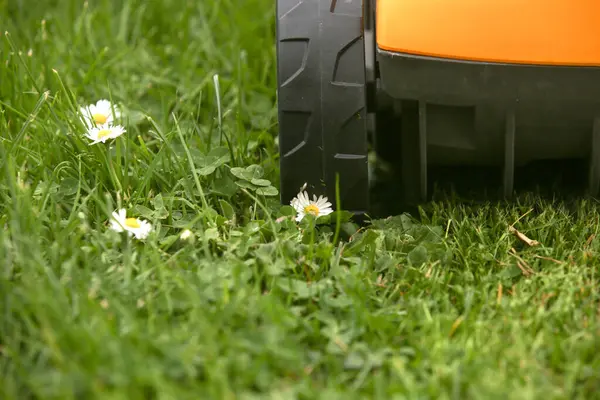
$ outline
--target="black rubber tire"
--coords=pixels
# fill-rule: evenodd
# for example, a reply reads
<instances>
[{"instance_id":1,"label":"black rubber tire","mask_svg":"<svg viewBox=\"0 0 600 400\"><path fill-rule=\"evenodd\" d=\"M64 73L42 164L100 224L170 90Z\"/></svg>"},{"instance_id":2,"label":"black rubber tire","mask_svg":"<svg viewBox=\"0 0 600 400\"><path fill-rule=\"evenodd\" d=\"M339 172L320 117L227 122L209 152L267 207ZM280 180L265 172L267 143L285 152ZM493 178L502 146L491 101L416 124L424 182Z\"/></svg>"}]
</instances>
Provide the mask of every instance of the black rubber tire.
<instances>
[{"instance_id":1,"label":"black rubber tire","mask_svg":"<svg viewBox=\"0 0 600 400\"><path fill-rule=\"evenodd\" d=\"M282 204L288 204L306 182L310 193L327 195L335 207L336 172L340 175L341 208L360 214L367 212L369 203L368 160L364 45L362 31L362 0L277 0L277 46L279 135L281 198Z\"/></svg>"}]
</instances>

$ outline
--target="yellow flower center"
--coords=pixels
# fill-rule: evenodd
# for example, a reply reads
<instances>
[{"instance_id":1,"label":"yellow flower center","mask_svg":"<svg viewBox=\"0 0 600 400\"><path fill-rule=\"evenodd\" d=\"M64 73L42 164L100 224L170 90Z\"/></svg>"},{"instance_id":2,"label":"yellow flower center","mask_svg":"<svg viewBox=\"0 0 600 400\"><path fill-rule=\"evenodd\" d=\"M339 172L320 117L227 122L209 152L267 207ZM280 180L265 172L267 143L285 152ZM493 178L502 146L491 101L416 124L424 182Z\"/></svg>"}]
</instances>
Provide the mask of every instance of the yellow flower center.
<instances>
[{"instance_id":1,"label":"yellow flower center","mask_svg":"<svg viewBox=\"0 0 600 400\"><path fill-rule=\"evenodd\" d=\"M125 221L125 225L130 228L140 228L140 225L136 218L127 218Z\"/></svg>"},{"instance_id":2,"label":"yellow flower center","mask_svg":"<svg viewBox=\"0 0 600 400\"><path fill-rule=\"evenodd\" d=\"M101 125L107 122L108 117L107 115L96 113L98 114L93 114L92 117L94 120L96 124L100 124Z\"/></svg>"},{"instance_id":3,"label":"yellow flower center","mask_svg":"<svg viewBox=\"0 0 600 400\"><path fill-rule=\"evenodd\" d=\"M101 139L110 135L111 133L112 132L108 129L103 129L99 131L97 137L99 139Z\"/></svg>"},{"instance_id":4,"label":"yellow flower center","mask_svg":"<svg viewBox=\"0 0 600 400\"><path fill-rule=\"evenodd\" d=\"M315 216L318 216L320 211L318 207L314 204L307 205L304 209L305 214L311 214Z\"/></svg>"}]
</instances>

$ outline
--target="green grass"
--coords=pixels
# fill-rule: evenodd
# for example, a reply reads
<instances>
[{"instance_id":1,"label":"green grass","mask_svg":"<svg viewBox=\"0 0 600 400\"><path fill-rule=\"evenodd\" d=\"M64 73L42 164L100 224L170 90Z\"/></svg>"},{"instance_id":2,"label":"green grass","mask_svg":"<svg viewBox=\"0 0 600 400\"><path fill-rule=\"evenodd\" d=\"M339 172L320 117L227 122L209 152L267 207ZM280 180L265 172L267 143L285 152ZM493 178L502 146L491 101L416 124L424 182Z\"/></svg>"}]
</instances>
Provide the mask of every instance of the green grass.
<instances>
[{"instance_id":1,"label":"green grass","mask_svg":"<svg viewBox=\"0 0 600 400\"><path fill-rule=\"evenodd\" d=\"M340 242L334 242L335 224L293 223L289 209L278 204L275 90L274 9L272 0L157 1L49 1L1 0L0 37L0 371L0 399L332 399L367 398L390 399L558 399L599 398L600 388L600 309L598 283L600 213L597 203L587 200L563 203L527 196L510 204L466 204L448 200L425 205L416 219L405 215L377 221L361 231L344 216ZM127 133L109 144L89 145L75 114L78 107L102 98L111 98L125 107ZM155 232L143 243L107 229L110 213L120 206L152 222ZM529 248L508 231L513 226L541 244ZM273 184L262 190L247 181L259 175ZM178 235L187 227L195 233L194 240L181 240ZM219 102L213 75L218 75Z\"/></svg>"}]
</instances>

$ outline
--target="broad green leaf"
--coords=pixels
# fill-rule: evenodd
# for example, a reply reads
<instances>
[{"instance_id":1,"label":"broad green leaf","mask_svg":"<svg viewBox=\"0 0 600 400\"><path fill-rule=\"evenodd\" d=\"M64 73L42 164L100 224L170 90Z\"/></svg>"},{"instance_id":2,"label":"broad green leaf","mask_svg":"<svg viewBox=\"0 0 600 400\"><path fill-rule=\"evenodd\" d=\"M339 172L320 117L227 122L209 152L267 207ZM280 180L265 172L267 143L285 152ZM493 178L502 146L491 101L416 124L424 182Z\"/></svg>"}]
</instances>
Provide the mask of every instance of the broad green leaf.
<instances>
[{"instance_id":1,"label":"broad green leaf","mask_svg":"<svg viewBox=\"0 0 600 400\"><path fill-rule=\"evenodd\" d=\"M263 187L256 189L256 193L265 196L276 196L279 194L278 190L274 187L272 186L268 186L270 187Z\"/></svg>"},{"instance_id":2,"label":"broad green leaf","mask_svg":"<svg viewBox=\"0 0 600 400\"><path fill-rule=\"evenodd\" d=\"M215 171L217 167L213 164L206 166L196 170L198 174L202 176L206 176L210 175L215 172Z\"/></svg>"},{"instance_id":3,"label":"broad green leaf","mask_svg":"<svg viewBox=\"0 0 600 400\"><path fill-rule=\"evenodd\" d=\"M159 192L158 196L157 194L153 200L153 206L155 209L155 210L159 209L164 208L164 202L161 194Z\"/></svg>"},{"instance_id":4,"label":"broad green leaf","mask_svg":"<svg viewBox=\"0 0 600 400\"><path fill-rule=\"evenodd\" d=\"M263 179L258 179L254 178L256 179L251 179L251 183L257 186L271 186L271 182L269 180Z\"/></svg>"},{"instance_id":5,"label":"broad green leaf","mask_svg":"<svg viewBox=\"0 0 600 400\"><path fill-rule=\"evenodd\" d=\"M408 253L408 259L411 264L415 266L420 266L426 262L428 258L428 252L426 247L422 245L418 245Z\"/></svg>"},{"instance_id":6,"label":"broad green leaf","mask_svg":"<svg viewBox=\"0 0 600 400\"><path fill-rule=\"evenodd\" d=\"M204 172L200 172L201 175L207 175L211 174L219 167L229 162L230 160L230 156L227 148L223 147L219 147L214 149L204 158L200 169Z\"/></svg>"},{"instance_id":7,"label":"broad green leaf","mask_svg":"<svg viewBox=\"0 0 600 400\"><path fill-rule=\"evenodd\" d=\"M279 211L282 216L294 216L296 215L296 211L293 207L288 205L285 205L281 207Z\"/></svg>"},{"instance_id":8,"label":"broad green leaf","mask_svg":"<svg viewBox=\"0 0 600 400\"><path fill-rule=\"evenodd\" d=\"M221 176L213 181L211 192L215 193L229 198L236 194L239 190L234 181L229 174L221 174Z\"/></svg>"},{"instance_id":9,"label":"broad green leaf","mask_svg":"<svg viewBox=\"0 0 600 400\"><path fill-rule=\"evenodd\" d=\"M235 212L232 206L226 201L222 199L219 199L218 201L224 216L229 219L231 219L235 216Z\"/></svg>"},{"instance_id":10,"label":"broad green leaf","mask_svg":"<svg viewBox=\"0 0 600 400\"><path fill-rule=\"evenodd\" d=\"M154 216L154 212L150 209L149 208L142 205L137 205L133 207L134 214L135 213L140 216L147 219L152 219Z\"/></svg>"},{"instance_id":11,"label":"broad green leaf","mask_svg":"<svg viewBox=\"0 0 600 400\"><path fill-rule=\"evenodd\" d=\"M251 165L245 168L235 167L230 169L231 173L238 178L250 182L253 180L258 180L262 178L264 171L262 167L258 165Z\"/></svg>"},{"instance_id":12,"label":"broad green leaf","mask_svg":"<svg viewBox=\"0 0 600 400\"><path fill-rule=\"evenodd\" d=\"M320 216L317 220L317 224L334 224L337 222L338 212L340 215L340 222L343 223L350 221L354 215L352 212L341 210L343 211L335 211L329 214L324 216Z\"/></svg>"},{"instance_id":13,"label":"broad green leaf","mask_svg":"<svg viewBox=\"0 0 600 400\"><path fill-rule=\"evenodd\" d=\"M248 189L254 191L258 188L257 187L251 183L247 181L243 180L239 180L234 183L240 187Z\"/></svg>"},{"instance_id":14,"label":"broad green leaf","mask_svg":"<svg viewBox=\"0 0 600 400\"><path fill-rule=\"evenodd\" d=\"M208 153L208 157L212 157L218 160L219 163L225 163L230 161L230 156L229 149L226 147L217 147L213 149Z\"/></svg>"},{"instance_id":15,"label":"broad green leaf","mask_svg":"<svg viewBox=\"0 0 600 400\"><path fill-rule=\"evenodd\" d=\"M232 174L239 179L246 180L245 170L242 168L238 167L234 167L230 169L231 174Z\"/></svg>"},{"instance_id":16,"label":"broad green leaf","mask_svg":"<svg viewBox=\"0 0 600 400\"><path fill-rule=\"evenodd\" d=\"M357 352L350 352L346 357L344 361L344 367L345 369L354 370L360 370L364 365L367 360L366 359L363 355Z\"/></svg>"},{"instance_id":17,"label":"broad green leaf","mask_svg":"<svg viewBox=\"0 0 600 400\"><path fill-rule=\"evenodd\" d=\"M245 171L246 179L250 181L254 179L258 179L262 178L264 174L264 170L262 166L258 165L251 165L247 167L246 167Z\"/></svg>"},{"instance_id":18,"label":"broad green leaf","mask_svg":"<svg viewBox=\"0 0 600 400\"><path fill-rule=\"evenodd\" d=\"M219 232L217 228L207 228L204 233L204 237L209 240L216 240L220 238Z\"/></svg>"},{"instance_id":19,"label":"broad green leaf","mask_svg":"<svg viewBox=\"0 0 600 400\"><path fill-rule=\"evenodd\" d=\"M355 255L359 252L364 249L368 246L374 245L380 234L376 231L370 229L356 235L355 239L351 242L349 244L344 251L344 257Z\"/></svg>"},{"instance_id":20,"label":"broad green leaf","mask_svg":"<svg viewBox=\"0 0 600 400\"><path fill-rule=\"evenodd\" d=\"M76 193L78 189L79 185L79 180L74 178L68 177L61 181L58 191L59 194L65 196L70 196Z\"/></svg>"},{"instance_id":21,"label":"broad green leaf","mask_svg":"<svg viewBox=\"0 0 600 400\"><path fill-rule=\"evenodd\" d=\"M270 276L276 276L280 275L285 271L286 267L285 261L280 258L279 258L272 262L265 265L265 272Z\"/></svg>"},{"instance_id":22,"label":"broad green leaf","mask_svg":"<svg viewBox=\"0 0 600 400\"><path fill-rule=\"evenodd\" d=\"M168 218L169 214L168 210L164 207L157 209L153 212L154 218L160 219L164 219Z\"/></svg>"}]
</instances>

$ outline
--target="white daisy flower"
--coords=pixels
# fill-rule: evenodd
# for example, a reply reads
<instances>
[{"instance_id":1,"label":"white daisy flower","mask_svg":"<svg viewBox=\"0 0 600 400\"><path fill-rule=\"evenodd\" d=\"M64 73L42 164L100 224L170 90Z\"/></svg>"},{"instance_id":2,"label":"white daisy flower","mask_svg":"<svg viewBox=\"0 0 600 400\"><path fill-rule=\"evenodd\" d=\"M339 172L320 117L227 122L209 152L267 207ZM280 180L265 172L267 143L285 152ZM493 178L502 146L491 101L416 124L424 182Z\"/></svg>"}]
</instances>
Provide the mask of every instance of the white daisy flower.
<instances>
[{"instance_id":1,"label":"white daisy flower","mask_svg":"<svg viewBox=\"0 0 600 400\"><path fill-rule=\"evenodd\" d=\"M83 118L83 121L87 127L100 126L107 124L111 124L120 117L120 111L116 105L114 105L108 100L103 99L94 104L80 108L80 112Z\"/></svg>"},{"instance_id":2,"label":"white daisy flower","mask_svg":"<svg viewBox=\"0 0 600 400\"><path fill-rule=\"evenodd\" d=\"M86 136L93 141L89 144L91 145L96 144L100 142L104 143L108 140L116 138L120 136L127 131L120 125L114 126L105 125L100 127L93 127L89 129Z\"/></svg>"},{"instance_id":3,"label":"white daisy flower","mask_svg":"<svg viewBox=\"0 0 600 400\"><path fill-rule=\"evenodd\" d=\"M121 209L116 212L116 211L112 213L111 225L111 229L117 232L128 231L129 236L134 235L138 239L142 240L146 238L149 234L152 229L152 227L150 223L146 221L135 218L126 218L126 209Z\"/></svg>"},{"instance_id":4,"label":"white daisy flower","mask_svg":"<svg viewBox=\"0 0 600 400\"><path fill-rule=\"evenodd\" d=\"M332 206L327 197L313 195L313 200L310 199L306 191L301 192L289 203L297 212L296 221L300 221L308 214L318 217L329 214L333 212Z\"/></svg>"},{"instance_id":5,"label":"white daisy flower","mask_svg":"<svg viewBox=\"0 0 600 400\"><path fill-rule=\"evenodd\" d=\"M185 229L180 235L180 239L184 240L193 239L193 232L188 229Z\"/></svg>"}]
</instances>

